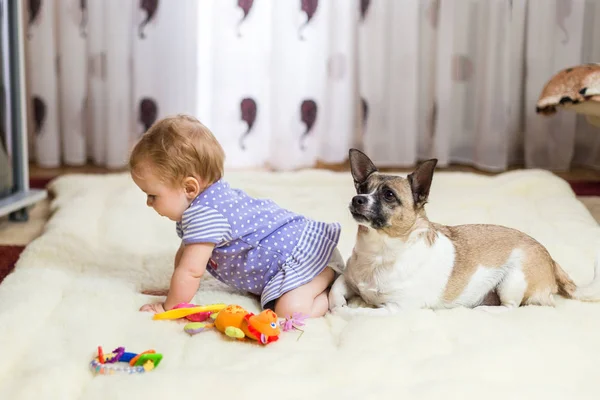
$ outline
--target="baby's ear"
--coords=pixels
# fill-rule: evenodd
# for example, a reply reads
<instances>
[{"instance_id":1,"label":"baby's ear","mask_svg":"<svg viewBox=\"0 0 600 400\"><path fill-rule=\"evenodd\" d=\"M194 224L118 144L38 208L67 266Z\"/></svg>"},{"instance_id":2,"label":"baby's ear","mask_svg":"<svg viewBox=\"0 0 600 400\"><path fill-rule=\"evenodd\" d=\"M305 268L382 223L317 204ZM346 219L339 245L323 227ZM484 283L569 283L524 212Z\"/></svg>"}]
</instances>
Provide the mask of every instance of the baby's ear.
<instances>
[{"instance_id":1,"label":"baby's ear","mask_svg":"<svg viewBox=\"0 0 600 400\"><path fill-rule=\"evenodd\" d=\"M196 178L192 177L186 177L183 182L183 186L185 193L185 194L188 199L193 199L199 195L201 189L200 184Z\"/></svg>"}]
</instances>

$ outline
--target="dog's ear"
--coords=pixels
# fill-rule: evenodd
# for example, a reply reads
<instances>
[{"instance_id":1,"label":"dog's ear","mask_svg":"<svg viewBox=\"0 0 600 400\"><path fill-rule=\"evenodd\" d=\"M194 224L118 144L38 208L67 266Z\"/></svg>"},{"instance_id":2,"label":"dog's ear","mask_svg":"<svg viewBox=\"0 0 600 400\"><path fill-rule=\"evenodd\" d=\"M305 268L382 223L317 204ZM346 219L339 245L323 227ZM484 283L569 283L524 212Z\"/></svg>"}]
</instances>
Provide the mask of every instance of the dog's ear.
<instances>
[{"instance_id":1,"label":"dog's ear","mask_svg":"<svg viewBox=\"0 0 600 400\"><path fill-rule=\"evenodd\" d=\"M437 163L437 159L430 159L420 164L407 178L411 186L415 206L418 207L422 206L427 201L432 181L433 174Z\"/></svg>"},{"instance_id":2,"label":"dog's ear","mask_svg":"<svg viewBox=\"0 0 600 400\"><path fill-rule=\"evenodd\" d=\"M353 148L349 150L349 157L351 169L351 173L355 183L355 185L361 184L366 181L369 176L373 173L378 171L373 163L367 155L356 149Z\"/></svg>"}]
</instances>

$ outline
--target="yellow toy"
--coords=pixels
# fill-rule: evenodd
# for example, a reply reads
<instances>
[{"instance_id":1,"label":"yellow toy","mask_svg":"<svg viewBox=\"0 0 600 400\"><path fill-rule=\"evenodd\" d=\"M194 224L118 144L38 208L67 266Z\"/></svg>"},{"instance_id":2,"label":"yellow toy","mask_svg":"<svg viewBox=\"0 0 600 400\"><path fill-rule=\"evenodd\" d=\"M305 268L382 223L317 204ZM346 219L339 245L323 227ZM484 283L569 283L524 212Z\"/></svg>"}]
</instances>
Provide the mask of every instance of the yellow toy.
<instances>
[{"instance_id":1,"label":"yellow toy","mask_svg":"<svg viewBox=\"0 0 600 400\"><path fill-rule=\"evenodd\" d=\"M211 305L202 306L198 306L183 308L174 308L168 311L160 313L154 314L153 319L156 320L167 320L178 319L186 317L195 314L203 313L208 312L214 312L219 311L225 308L227 306L224 304L213 304Z\"/></svg>"},{"instance_id":2,"label":"yellow toy","mask_svg":"<svg viewBox=\"0 0 600 400\"><path fill-rule=\"evenodd\" d=\"M280 332L280 328L277 315L271 310L265 310L257 315L250 312L238 305L228 305L216 314L214 312L210 317L214 319L214 323L196 322L186 324L184 329L188 334L193 335L201 332L207 329L215 328L229 337L241 340L248 338L256 341L264 345L278 340Z\"/></svg>"}]
</instances>

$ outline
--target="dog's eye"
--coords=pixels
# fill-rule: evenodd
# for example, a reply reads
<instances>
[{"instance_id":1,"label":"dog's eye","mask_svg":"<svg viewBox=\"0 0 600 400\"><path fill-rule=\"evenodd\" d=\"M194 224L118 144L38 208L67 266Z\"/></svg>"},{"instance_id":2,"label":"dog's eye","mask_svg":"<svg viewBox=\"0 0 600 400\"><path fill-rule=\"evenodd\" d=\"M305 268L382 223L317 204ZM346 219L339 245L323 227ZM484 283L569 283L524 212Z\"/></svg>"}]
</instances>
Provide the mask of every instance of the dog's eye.
<instances>
[{"instance_id":1,"label":"dog's eye","mask_svg":"<svg viewBox=\"0 0 600 400\"><path fill-rule=\"evenodd\" d=\"M384 193L384 197L386 201L394 201L396 199L394 193L390 190L385 190Z\"/></svg>"}]
</instances>

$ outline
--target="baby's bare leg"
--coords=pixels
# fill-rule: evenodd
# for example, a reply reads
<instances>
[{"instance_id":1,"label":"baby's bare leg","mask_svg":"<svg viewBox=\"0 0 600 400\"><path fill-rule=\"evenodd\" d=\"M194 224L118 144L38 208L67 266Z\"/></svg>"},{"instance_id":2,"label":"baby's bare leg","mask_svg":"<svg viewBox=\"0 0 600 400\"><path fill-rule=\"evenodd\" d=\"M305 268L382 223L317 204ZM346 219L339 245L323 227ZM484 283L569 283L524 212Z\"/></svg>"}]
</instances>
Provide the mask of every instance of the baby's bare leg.
<instances>
[{"instance_id":1,"label":"baby's bare leg","mask_svg":"<svg viewBox=\"0 0 600 400\"><path fill-rule=\"evenodd\" d=\"M289 317L295 312L299 312L312 318L324 316L328 309L328 302L326 290L333 281L334 277L334 272L331 268L327 267L311 281L304 285L290 291L286 293L277 300L275 304L275 312L278 316L284 318Z\"/></svg>"}]
</instances>

